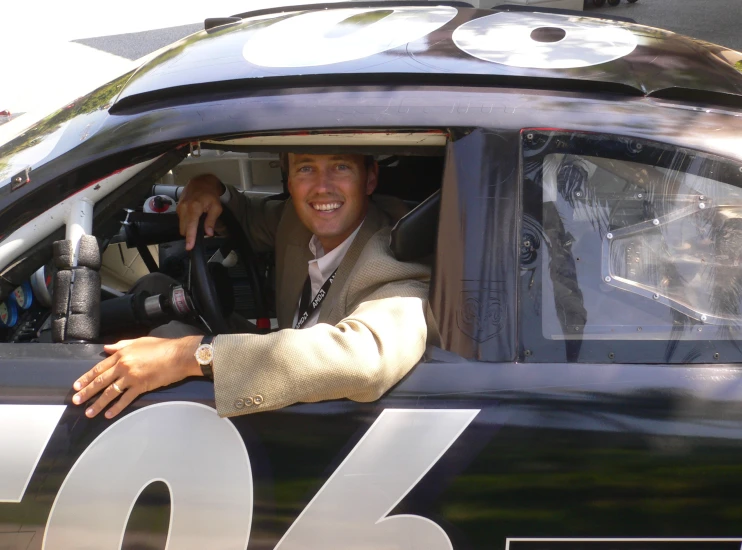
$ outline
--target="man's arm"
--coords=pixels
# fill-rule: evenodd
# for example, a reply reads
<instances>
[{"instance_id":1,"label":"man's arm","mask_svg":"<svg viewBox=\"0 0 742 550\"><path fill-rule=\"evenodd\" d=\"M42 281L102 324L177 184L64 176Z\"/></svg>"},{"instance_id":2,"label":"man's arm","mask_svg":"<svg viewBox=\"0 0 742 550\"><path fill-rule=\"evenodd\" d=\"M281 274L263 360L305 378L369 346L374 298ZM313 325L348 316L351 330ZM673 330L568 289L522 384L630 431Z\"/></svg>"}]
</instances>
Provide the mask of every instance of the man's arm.
<instances>
[{"instance_id":1,"label":"man's arm","mask_svg":"<svg viewBox=\"0 0 742 550\"><path fill-rule=\"evenodd\" d=\"M249 236L255 252L265 252L274 250L278 225L283 212L285 201L281 200L267 200L263 197L250 198L229 185L225 185L229 193L229 199L225 206L230 209L242 226L244 231Z\"/></svg>"},{"instance_id":2,"label":"man's arm","mask_svg":"<svg viewBox=\"0 0 742 550\"><path fill-rule=\"evenodd\" d=\"M426 343L425 300L417 297L396 297L365 301L350 315L335 326L323 323L301 330L287 329L267 335L221 335L216 338L214 364L216 406L221 417L277 409L299 402L309 402L345 398L366 402L377 399L404 376L422 358ZM256 396L261 405L245 409L245 403L257 403Z\"/></svg>"},{"instance_id":3,"label":"man's arm","mask_svg":"<svg viewBox=\"0 0 742 550\"><path fill-rule=\"evenodd\" d=\"M97 399L86 408L85 415L92 418L97 415L117 397L115 404L106 411L105 417L110 419L116 416L136 398L143 393L172 384L190 376L202 376L201 369L193 355L201 340L202 336L188 336L178 339L165 339L149 337L120 341L114 344L104 346L104 350L110 355L81 377L74 383L73 388L77 393L72 398L74 405L81 405L100 392Z\"/></svg>"},{"instance_id":4,"label":"man's arm","mask_svg":"<svg viewBox=\"0 0 742 550\"><path fill-rule=\"evenodd\" d=\"M362 255L357 264L357 270L346 285L347 293L342 296L334 324L320 323L310 328L298 330L288 329L267 335L220 335L214 341L215 396L219 415L226 416L276 409L298 402L311 402L331 399L348 398L360 401L374 401L403 377L422 357L429 334L426 318L430 271L428 267L418 264L401 264L386 254L377 252ZM382 242L388 234L374 236L376 242L369 249L386 247ZM254 402L257 395L260 406L245 407L244 403ZM435 339L435 328L430 335Z\"/></svg>"},{"instance_id":5,"label":"man's arm","mask_svg":"<svg viewBox=\"0 0 742 550\"><path fill-rule=\"evenodd\" d=\"M194 245L199 221L202 215L206 215L204 227L207 235L214 236L216 223L224 208L220 200L226 189L229 199L226 205L233 213L244 229L256 251L268 251L273 249L275 242L275 236L284 205L284 201L267 201L262 198L251 200L231 186L225 185L213 174L203 174L192 179L188 182L178 203L177 212L179 218L180 230L186 241L186 250L191 250Z\"/></svg>"},{"instance_id":6,"label":"man's arm","mask_svg":"<svg viewBox=\"0 0 742 550\"><path fill-rule=\"evenodd\" d=\"M301 330L288 329L266 335L219 335L214 342L214 381L217 410L221 417L277 409L296 403L345 398L366 402L377 399L402 378L419 360L424 353L428 331L425 319L428 284L421 280L407 280L387 284L377 289L350 314L335 325L323 323ZM106 346L109 356L75 382L73 403L79 405L100 394L85 410L86 417L96 416L114 400L119 398L105 413L106 418L113 418L141 394L178 381L188 376L203 376L193 354L202 337L189 336L178 339L140 338Z\"/></svg>"}]
</instances>

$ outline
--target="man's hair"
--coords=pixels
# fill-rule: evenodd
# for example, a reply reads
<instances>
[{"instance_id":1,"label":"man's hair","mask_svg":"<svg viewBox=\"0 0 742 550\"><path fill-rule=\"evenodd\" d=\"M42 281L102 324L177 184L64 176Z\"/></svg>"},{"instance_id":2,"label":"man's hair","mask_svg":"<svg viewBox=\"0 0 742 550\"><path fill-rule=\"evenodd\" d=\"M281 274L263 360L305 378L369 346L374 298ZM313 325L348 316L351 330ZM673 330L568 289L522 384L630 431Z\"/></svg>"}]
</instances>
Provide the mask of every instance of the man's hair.
<instances>
[{"instance_id":1,"label":"man's hair","mask_svg":"<svg viewBox=\"0 0 742 550\"><path fill-rule=\"evenodd\" d=\"M279 154L280 167L285 180L289 179L288 178L289 170L289 153L283 152ZM375 163L375 159L373 155L364 155L364 165L367 170Z\"/></svg>"}]
</instances>

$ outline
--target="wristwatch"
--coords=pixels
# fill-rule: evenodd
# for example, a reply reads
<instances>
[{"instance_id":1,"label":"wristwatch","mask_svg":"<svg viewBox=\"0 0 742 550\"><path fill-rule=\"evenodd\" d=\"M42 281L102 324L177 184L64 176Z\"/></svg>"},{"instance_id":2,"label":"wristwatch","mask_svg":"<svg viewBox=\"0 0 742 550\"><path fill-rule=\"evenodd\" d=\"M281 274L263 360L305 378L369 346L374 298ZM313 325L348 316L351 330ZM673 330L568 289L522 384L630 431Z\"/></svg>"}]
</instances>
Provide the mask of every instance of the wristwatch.
<instances>
[{"instance_id":1,"label":"wristwatch","mask_svg":"<svg viewBox=\"0 0 742 550\"><path fill-rule=\"evenodd\" d=\"M199 346L196 350L194 356L201 368L203 375L213 381L213 364L214 350L212 343L214 336L212 335L204 336Z\"/></svg>"}]
</instances>

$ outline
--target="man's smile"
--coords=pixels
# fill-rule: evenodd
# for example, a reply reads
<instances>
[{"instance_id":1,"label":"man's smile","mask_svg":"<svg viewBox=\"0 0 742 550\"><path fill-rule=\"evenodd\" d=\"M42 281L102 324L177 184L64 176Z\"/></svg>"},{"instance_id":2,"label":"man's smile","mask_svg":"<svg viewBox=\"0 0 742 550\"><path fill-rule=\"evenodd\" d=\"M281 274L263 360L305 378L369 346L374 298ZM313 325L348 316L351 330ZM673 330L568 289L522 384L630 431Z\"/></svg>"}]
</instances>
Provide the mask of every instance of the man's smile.
<instances>
[{"instance_id":1,"label":"man's smile","mask_svg":"<svg viewBox=\"0 0 742 550\"><path fill-rule=\"evenodd\" d=\"M337 202L329 202L325 203L313 202L309 204L315 211L326 212L333 212L342 207L344 202L335 201Z\"/></svg>"}]
</instances>

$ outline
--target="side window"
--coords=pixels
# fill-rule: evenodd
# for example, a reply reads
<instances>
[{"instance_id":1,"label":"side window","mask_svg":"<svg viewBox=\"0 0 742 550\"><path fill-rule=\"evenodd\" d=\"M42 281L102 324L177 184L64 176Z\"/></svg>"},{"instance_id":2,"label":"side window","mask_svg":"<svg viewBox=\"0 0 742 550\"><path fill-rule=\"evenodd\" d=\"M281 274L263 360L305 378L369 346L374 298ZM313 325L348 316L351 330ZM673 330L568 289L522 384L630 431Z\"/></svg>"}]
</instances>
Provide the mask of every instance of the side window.
<instances>
[{"instance_id":1,"label":"side window","mask_svg":"<svg viewBox=\"0 0 742 550\"><path fill-rule=\"evenodd\" d=\"M524 210L521 261L521 352L526 359L539 361L566 360L604 362L726 362L742 360L737 344L742 316L742 174L739 163L685 149L616 136L550 132L524 131L522 144L524 161Z\"/></svg>"}]
</instances>

